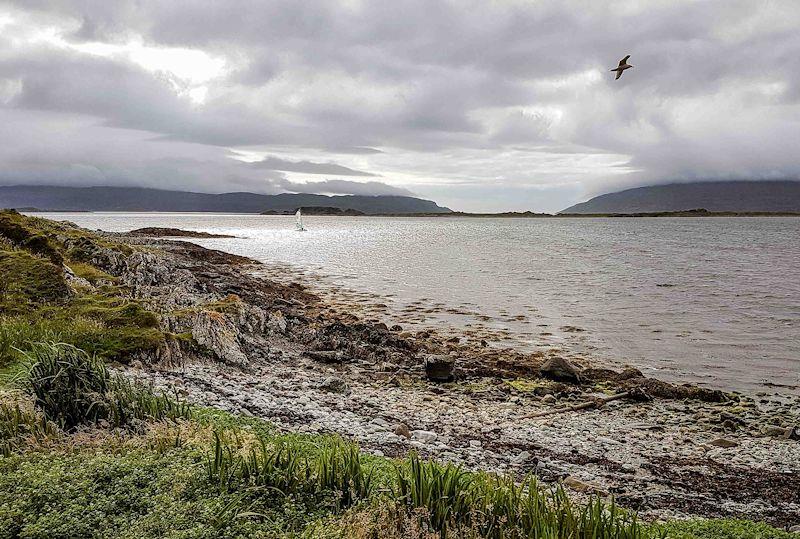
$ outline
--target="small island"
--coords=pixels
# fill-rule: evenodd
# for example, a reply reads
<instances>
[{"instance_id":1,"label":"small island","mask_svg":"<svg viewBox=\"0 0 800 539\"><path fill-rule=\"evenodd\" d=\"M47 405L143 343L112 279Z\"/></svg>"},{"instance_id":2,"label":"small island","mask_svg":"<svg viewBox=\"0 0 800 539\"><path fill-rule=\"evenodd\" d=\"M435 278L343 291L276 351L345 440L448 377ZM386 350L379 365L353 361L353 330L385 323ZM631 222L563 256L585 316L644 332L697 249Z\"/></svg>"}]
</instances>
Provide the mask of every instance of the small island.
<instances>
[{"instance_id":1,"label":"small island","mask_svg":"<svg viewBox=\"0 0 800 539\"><path fill-rule=\"evenodd\" d=\"M155 227L146 227L132 230L127 234L134 236L142 236L160 238L165 238L180 237L201 239L206 238L234 238L237 236L220 234L216 234L199 231L184 230L175 228Z\"/></svg>"},{"instance_id":2,"label":"small island","mask_svg":"<svg viewBox=\"0 0 800 539\"><path fill-rule=\"evenodd\" d=\"M268 210L261 213L261 215L293 215L299 210L303 215L326 216L362 216L367 215L366 213L355 209L329 206L303 206L292 210Z\"/></svg>"}]
</instances>

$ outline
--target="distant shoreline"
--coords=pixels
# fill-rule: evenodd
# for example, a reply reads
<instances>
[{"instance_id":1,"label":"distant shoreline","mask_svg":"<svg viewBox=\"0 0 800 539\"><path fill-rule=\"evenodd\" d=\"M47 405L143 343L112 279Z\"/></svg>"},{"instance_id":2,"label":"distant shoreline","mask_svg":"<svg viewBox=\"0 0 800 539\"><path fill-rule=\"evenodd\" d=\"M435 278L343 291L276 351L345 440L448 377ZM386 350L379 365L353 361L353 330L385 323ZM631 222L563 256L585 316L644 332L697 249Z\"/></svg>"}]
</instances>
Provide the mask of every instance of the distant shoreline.
<instances>
[{"instance_id":1,"label":"distant shoreline","mask_svg":"<svg viewBox=\"0 0 800 539\"><path fill-rule=\"evenodd\" d=\"M714 212L689 210L690 211L663 212L621 213L594 213L590 214L570 213L559 213L555 214L526 212L479 213L457 212L436 214L430 213L406 214L391 214L369 215L368 216L403 217L462 217L485 218L626 218L649 217L800 217L800 213L796 212Z\"/></svg>"},{"instance_id":2,"label":"distant shoreline","mask_svg":"<svg viewBox=\"0 0 800 539\"><path fill-rule=\"evenodd\" d=\"M317 214L311 213L305 214L311 216L348 217L425 217L448 218L458 217L477 218L631 218L654 217L800 217L800 212L743 212L692 210L684 211L662 212L618 213L561 213L511 212L489 213L456 212L444 213L375 213L366 214L344 213L340 214L332 213ZM294 210L284 212L272 211L263 213L237 212L142 211L133 210L103 211L79 210L43 210L32 208L16 208L23 213L146 213L150 214L169 213L190 213L194 214L219 213L238 215L289 216L294 215Z\"/></svg>"}]
</instances>

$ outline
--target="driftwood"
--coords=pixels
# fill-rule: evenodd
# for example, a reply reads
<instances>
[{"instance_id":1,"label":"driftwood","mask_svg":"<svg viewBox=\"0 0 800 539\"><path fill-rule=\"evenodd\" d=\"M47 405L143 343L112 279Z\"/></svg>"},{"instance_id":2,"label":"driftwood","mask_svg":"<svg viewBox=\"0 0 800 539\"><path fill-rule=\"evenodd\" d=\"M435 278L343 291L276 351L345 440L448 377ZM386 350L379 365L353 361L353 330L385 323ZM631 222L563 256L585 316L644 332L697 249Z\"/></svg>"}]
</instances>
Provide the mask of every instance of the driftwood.
<instances>
[{"instance_id":1,"label":"driftwood","mask_svg":"<svg viewBox=\"0 0 800 539\"><path fill-rule=\"evenodd\" d=\"M546 411L522 416L520 419L526 419L542 417L575 411L599 408L610 402L625 399L629 399L640 402L645 402L653 399L638 387L624 392L605 397L596 398L577 405L552 409Z\"/></svg>"}]
</instances>

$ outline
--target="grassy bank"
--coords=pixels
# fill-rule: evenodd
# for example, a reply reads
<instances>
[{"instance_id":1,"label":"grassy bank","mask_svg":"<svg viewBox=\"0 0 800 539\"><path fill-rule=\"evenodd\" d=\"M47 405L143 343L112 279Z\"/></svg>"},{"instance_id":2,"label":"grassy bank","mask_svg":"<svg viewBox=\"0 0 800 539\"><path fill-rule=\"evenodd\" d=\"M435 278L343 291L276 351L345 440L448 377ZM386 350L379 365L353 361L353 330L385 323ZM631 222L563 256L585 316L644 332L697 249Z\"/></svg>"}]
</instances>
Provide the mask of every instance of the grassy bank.
<instances>
[{"instance_id":1,"label":"grassy bank","mask_svg":"<svg viewBox=\"0 0 800 539\"><path fill-rule=\"evenodd\" d=\"M31 343L47 341L67 342L105 359L125 360L137 352L152 350L166 338L160 329L157 316L131 297L128 289L114 276L101 269L100 264L112 265L109 253L123 257L133 252L130 247L48 220L26 217L12 211L0 211L0 274L3 278L0 288L0 369L11 369Z\"/></svg>"}]
</instances>

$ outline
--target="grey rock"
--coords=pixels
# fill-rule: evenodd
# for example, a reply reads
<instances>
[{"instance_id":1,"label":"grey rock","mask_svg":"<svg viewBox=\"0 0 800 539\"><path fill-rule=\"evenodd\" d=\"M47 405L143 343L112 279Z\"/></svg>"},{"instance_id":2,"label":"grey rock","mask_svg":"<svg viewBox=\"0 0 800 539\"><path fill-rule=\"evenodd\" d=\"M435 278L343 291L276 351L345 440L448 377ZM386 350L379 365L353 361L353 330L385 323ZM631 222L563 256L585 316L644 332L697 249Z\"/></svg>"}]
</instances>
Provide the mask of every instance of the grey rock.
<instances>
[{"instance_id":1,"label":"grey rock","mask_svg":"<svg viewBox=\"0 0 800 539\"><path fill-rule=\"evenodd\" d=\"M283 314L279 311L272 311L269 315L267 327L274 332L281 333L285 333L287 329L287 322Z\"/></svg>"},{"instance_id":2,"label":"grey rock","mask_svg":"<svg viewBox=\"0 0 800 539\"><path fill-rule=\"evenodd\" d=\"M565 358L556 356L550 358L543 363L539 371L541 376L555 381L570 382L576 383L580 382L580 371Z\"/></svg>"},{"instance_id":3,"label":"grey rock","mask_svg":"<svg viewBox=\"0 0 800 539\"><path fill-rule=\"evenodd\" d=\"M514 465L519 466L523 465L531 458L531 454L527 451L524 450L511 458L511 463Z\"/></svg>"},{"instance_id":4,"label":"grey rock","mask_svg":"<svg viewBox=\"0 0 800 539\"><path fill-rule=\"evenodd\" d=\"M325 350L321 351L309 350L303 352L303 355L317 361L328 364L342 363L343 357L340 352L333 350Z\"/></svg>"},{"instance_id":5,"label":"grey rock","mask_svg":"<svg viewBox=\"0 0 800 539\"><path fill-rule=\"evenodd\" d=\"M329 392L340 393L345 393L349 392L349 387L347 383L343 379L336 376L329 376L320 383L319 388Z\"/></svg>"},{"instance_id":6,"label":"grey rock","mask_svg":"<svg viewBox=\"0 0 800 539\"><path fill-rule=\"evenodd\" d=\"M424 443L430 443L434 442L437 438L437 433L431 431L421 430L415 430L411 432L411 436L412 440L418 441Z\"/></svg>"},{"instance_id":7,"label":"grey rock","mask_svg":"<svg viewBox=\"0 0 800 539\"><path fill-rule=\"evenodd\" d=\"M731 448L736 447L739 445L737 442L724 438L717 438L705 443L708 445L723 448Z\"/></svg>"},{"instance_id":8,"label":"grey rock","mask_svg":"<svg viewBox=\"0 0 800 539\"><path fill-rule=\"evenodd\" d=\"M773 425L768 425L762 428L762 433L766 436L776 437L781 438L786 437L787 432L786 428Z\"/></svg>"},{"instance_id":9,"label":"grey rock","mask_svg":"<svg viewBox=\"0 0 800 539\"><path fill-rule=\"evenodd\" d=\"M574 490L581 492L597 494L603 496L607 495L609 493L600 486L593 483L584 481L573 476L569 476L562 481L564 485Z\"/></svg>"},{"instance_id":10,"label":"grey rock","mask_svg":"<svg viewBox=\"0 0 800 539\"><path fill-rule=\"evenodd\" d=\"M240 366L248 363L247 357L241 349L237 338L239 331L235 324L224 314L214 311L203 310L197 313L193 318L191 330L192 336L197 343L210 349L221 361Z\"/></svg>"}]
</instances>

